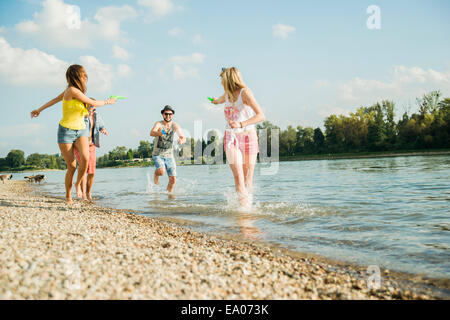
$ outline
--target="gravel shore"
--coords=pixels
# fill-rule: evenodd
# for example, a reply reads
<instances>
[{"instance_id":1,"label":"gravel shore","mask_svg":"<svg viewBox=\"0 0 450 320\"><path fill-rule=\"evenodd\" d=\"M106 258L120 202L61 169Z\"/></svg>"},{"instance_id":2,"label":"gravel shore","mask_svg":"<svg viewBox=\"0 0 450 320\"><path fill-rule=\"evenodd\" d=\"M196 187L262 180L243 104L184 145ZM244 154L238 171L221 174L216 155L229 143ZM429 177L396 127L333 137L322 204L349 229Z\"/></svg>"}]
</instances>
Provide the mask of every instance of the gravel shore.
<instances>
[{"instance_id":1,"label":"gravel shore","mask_svg":"<svg viewBox=\"0 0 450 320\"><path fill-rule=\"evenodd\" d=\"M368 275L361 269L338 265L312 258L296 257L267 246L220 238L191 231L173 223L129 213L123 210L108 209L77 201L70 207L61 199L42 196L34 192L31 186L21 181L8 181L0 185L0 299L437 299L448 299L448 281L439 290L425 282L411 281L394 275L385 270L381 271L381 287L374 289L367 288Z\"/></svg>"}]
</instances>

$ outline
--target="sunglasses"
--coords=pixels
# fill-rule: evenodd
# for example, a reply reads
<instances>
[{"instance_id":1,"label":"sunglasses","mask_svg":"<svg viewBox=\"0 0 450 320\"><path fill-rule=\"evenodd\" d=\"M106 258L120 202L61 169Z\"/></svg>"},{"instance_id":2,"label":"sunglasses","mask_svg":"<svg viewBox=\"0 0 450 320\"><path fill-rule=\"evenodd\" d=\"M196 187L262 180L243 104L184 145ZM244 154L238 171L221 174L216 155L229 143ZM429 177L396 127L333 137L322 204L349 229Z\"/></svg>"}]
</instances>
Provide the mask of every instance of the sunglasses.
<instances>
[{"instance_id":1,"label":"sunglasses","mask_svg":"<svg viewBox=\"0 0 450 320\"><path fill-rule=\"evenodd\" d=\"M164 113L164 116L173 116L173 113Z\"/></svg>"}]
</instances>

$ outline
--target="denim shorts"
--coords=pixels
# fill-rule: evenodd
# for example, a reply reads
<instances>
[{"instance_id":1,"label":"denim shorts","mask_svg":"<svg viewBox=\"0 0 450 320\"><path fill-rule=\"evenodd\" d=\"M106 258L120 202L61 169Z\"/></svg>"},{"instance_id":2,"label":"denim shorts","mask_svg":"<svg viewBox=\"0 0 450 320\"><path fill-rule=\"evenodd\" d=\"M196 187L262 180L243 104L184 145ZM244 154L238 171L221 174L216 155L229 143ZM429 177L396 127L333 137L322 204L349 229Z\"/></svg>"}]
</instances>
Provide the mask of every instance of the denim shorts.
<instances>
[{"instance_id":1,"label":"denim shorts","mask_svg":"<svg viewBox=\"0 0 450 320\"><path fill-rule=\"evenodd\" d=\"M176 176L176 163L174 159L175 158L166 158L159 156L155 156L157 155L153 156L153 159L156 169L165 168L169 176Z\"/></svg>"},{"instance_id":2,"label":"denim shorts","mask_svg":"<svg viewBox=\"0 0 450 320\"><path fill-rule=\"evenodd\" d=\"M58 129L57 138L57 143L67 144L71 144L73 143L81 137L84 136L89 137L89 118L85 118L85 129L79 130L74 130L66 128L60 125L59 125Z\"/></svg>"}]
</instances>

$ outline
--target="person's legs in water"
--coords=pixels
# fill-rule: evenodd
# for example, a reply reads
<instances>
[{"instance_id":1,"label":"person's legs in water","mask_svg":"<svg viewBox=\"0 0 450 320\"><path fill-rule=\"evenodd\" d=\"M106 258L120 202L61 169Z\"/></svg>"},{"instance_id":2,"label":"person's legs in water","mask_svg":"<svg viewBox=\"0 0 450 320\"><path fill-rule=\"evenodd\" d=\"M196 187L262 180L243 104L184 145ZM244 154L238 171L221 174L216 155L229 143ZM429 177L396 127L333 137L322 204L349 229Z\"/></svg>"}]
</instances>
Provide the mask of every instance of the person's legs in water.
<instances>
[{"instance_id":1,"label":"person's legs in water","mask_svg":"<svg viewBox=\"0 0 450 320\"><path fill-rule=\"evenodd\" d=\"M249 194L253 194L253 176L258 153L259 151L258 138L256 132L253 132L249 134L244 136L240 140L240 144L239 146L244 158L243 163L245 185Z\"/></svg>"},{"instance_id":2,"label":"person's legs in water","mask_svg":"<svg viewBox=\"0 0 450 320\"><path fill-rule=\"evenodd\" d=\"M257 156L257 154L245 154L244 156L244 160L243 169L245 185L248 193L253 195L253 178L254 172Z\"/></svg>"},{"instance_id":3,"label":"person's legs in water","mask_svg":"<svg viewBox=\"0 0 450 320\"><path fill-rule=\"evenodd\" d=\"M76 191L78 199L83 197L82 186L81 188L82 181L87 171L89 156L89 146L88 137L84 136L81 137L75 141L74 145L75 147L78 151L80 155L80 160L78 170L78 175L75 184Z\"/></svg>"},{"instance_id":4,"label":"person's legs in water","mask_svg":"<svg viewBox=\"0 0 450 320\"><path fill-rule=\"evenodd\" d=\"M173 192L176 182L176 164L174 159L172 158L166 158L165 161L165 165L167 173L168 173L169 181L168 185L166 190L170 193Z\"/></svg>"},{"instance_id":5,"label":"person's legs in water","mask_svg":"<svg viewBox=\"0 0 450 320\"><path fill-rule=\"evenodd\" d=\"M76 162L74 154L74 150L73 144L58 143L61 153L66 163L67 167L65 178L65 187L66 193L65 197L67 204L72 204L73 202L71 194L71 190L73 181L73 177L76 170Z\"/></svg>"},{"instance_id":6,"label":"person's legs in water","mask_svg":"<svg viewBox=\"0 0 450 320\"><path fill-rule=\"evenodd\" d=\"M163 175L164 175L165 169L164 171L165 166L164 162L160 156L153 156L153 160L155 165L154 177L154 181L155 185L159 185L159 177Z\"/></svg>"},{"instance_id":7,"label":"person's legs in water","mask_svg":"<svg viewBox=\"0 0 450 320\"><path fill-rule=\"evenodd\" d=\"M243 165L242 154L240 150L234 146L230 146L232 147L227 148L226 153L227 160L232 171L234 177L235 185L236 192L238 193L239 199L241 206L246 207L248 204L248 199L245 188L245 182L243 169Z\"/></svg>"}]
</instances>

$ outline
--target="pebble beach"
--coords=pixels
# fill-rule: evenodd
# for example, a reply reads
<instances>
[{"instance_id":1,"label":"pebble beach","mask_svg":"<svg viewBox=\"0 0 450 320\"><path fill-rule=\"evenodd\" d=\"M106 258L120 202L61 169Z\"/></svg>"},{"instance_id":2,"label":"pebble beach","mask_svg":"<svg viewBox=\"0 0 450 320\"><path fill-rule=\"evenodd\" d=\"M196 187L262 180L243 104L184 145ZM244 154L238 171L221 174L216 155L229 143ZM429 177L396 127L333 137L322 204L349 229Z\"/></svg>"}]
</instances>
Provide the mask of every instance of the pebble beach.
<instances>
[{"instance_id":1,"label":"pebble beach","mask_svg":"<svg viewBox=\"0 0 450 320\"><path fill-rule=\"evenodd\" d=\"M40 194L38 185L34 186L22 181L11 180L0 184L0 299L190 299L412 299L449 299L449 281L445 279L428 279L381 269L381 282L379 287L368 287L367 266L355 266L330 261L309 255L295 254L262 244L195 232L179 224L135 214L126 210L110 209L79 201L68 207L64 200Z\"/></svg>"}]
</instances>

